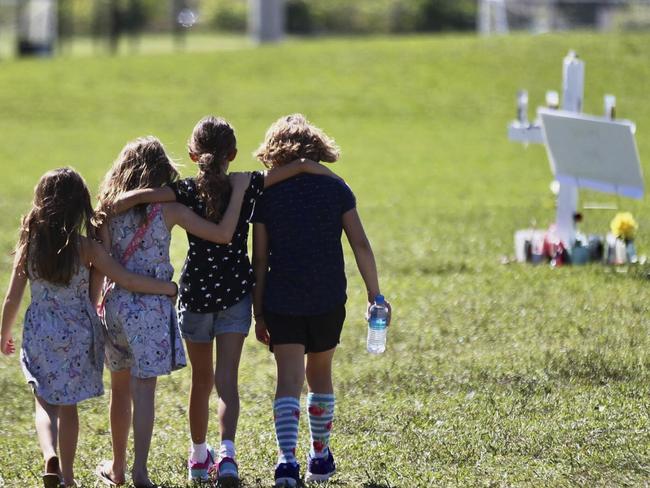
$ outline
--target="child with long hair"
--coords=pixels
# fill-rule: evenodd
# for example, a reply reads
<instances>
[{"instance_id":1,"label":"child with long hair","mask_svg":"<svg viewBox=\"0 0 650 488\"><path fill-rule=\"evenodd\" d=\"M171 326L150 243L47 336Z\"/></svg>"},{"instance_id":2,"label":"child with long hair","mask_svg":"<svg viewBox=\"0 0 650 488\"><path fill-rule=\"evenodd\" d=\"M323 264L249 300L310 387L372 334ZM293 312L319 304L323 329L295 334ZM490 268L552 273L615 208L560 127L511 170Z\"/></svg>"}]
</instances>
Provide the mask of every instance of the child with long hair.
<instances>
[{"instance_id":1,"label":"child with long hair","mask_svg":"<svg viewBox=\"0 0 650 488\"><path fill-rule=\"evenodd\" d=\"M120 285L135 292L160 294L175 297L177 290L175 283L137 275L126 270L110 257L101 245L92 239L93 229L91 222L93 215L89 192L82 177L72 169L64 168L51 171L42 176L36 187L32 208L23 219L8 291L3 306L0 347L3 354L12 354L16 347L11 333L28 280L31 291L31 302L24 318L21 359L24 375L34 390L36 431L45 462L43 481L45 488L58 488L62 484L67 487L75 486L73 466L79 430L77 403L103 394L102 374L104 357L102 328L90 298L89 289L91 267L97 269Z\"/></svg>"},{"instance_id":2,"label":"child with long hair","mask_svg":"<svg viewBox=\"0 0 650 488\"><path fill-rule=\"evenodd\" d=\"M308 457L305 481L325 481L335 473L335 463L329 443L334 413L335 399L332 381L332 362L346 315L346 281L341 236L345 232L367 289L369 305L380 292L374 256L358 215L354 194L342 181L315 175L302 175L268 189L256 205L253 221L253 264L257 285L254 291L255 330L257 339L271 348L277 364L277 385L273 410L279 455L275 471L276 486L296 486L300 481L300 470L295 453L300 413L300 395L306 375L308 387L307 405L311 438L311 448ZM339 150L334 141L299 113L281 118L270 127L256 155L268 168L280 168L296 158L307 158L314 161L335 162L339 156Z\"/></svg>"},{"instance_id":3,"label":"child with long hair","mask_svg":"<svg viewBox=\"0 0 650 488\"><path fill-rule=\"evenodd\" d=\"M192 232L188 232L189 249L182 272L178 310L180 327L185 340L192 369L192 381L189 403L189 417L191 440L190 456L188 462L189 480L200 481L214 477L222 484L237 484L239 477L234 444L239 414L238 371L243 344L251 324L251 293L254 281L247 248L248 226L255 203L266 187L305 172L334 175L329 169L312 161L293 161L283 167L264 172L252 172L232 242L226 246L209 242ZM121 209L137 203L175 200L186 205L199 215L215 222L223 219L225 205L233 191L227 173L230 164L237 156L237 141L232 126L222 118L207 115L197 123L188 142L189 156L198 166L197 177L182 179L163 189L134 192L125 195L116 206ZM218 407L221 441L218 453L207 443L209 412L209 398L215 384L219 399ZM213 358L216 342L216 366Z\"/></svg>"},{"instance_id":4,"label":"child with long hair","mask_svg":"<svg viewBox=\"0 0 650 488\"><path fill-rule=\"evenodd\" d=\"M121 484L125 482L127 443L132 418L134 435L134 459L132 469L132 480L136 487L154 487L148 476L147 462L154 424L155 408L155 389L158 376L168 374L186 364L174 305L164 297L152 295L144 296L116 287L107 293L105 301L105 321L109 339L106 345L107 364L111 372L111 391L110 412L113 459L99 464L96 474L105 483ZM178 203L139 205L125 212L108 218L99 230L106 248L123 261L127 269L145 275L166 279L171 279L173 272L169 254L172 228L177 225L207 241L226 244L231 240L237 223L244 194L249 182L249 175L240 172L230 179L233 188L229 197L230 203L219 225L203 219L187 207ZM159 188L171 184L178 179L178 172L167 155L161 141L149 135L127 143L105 177L99 192L99 214L110 214L123 194L137 190Z\"/></svg>"}]
</instances>

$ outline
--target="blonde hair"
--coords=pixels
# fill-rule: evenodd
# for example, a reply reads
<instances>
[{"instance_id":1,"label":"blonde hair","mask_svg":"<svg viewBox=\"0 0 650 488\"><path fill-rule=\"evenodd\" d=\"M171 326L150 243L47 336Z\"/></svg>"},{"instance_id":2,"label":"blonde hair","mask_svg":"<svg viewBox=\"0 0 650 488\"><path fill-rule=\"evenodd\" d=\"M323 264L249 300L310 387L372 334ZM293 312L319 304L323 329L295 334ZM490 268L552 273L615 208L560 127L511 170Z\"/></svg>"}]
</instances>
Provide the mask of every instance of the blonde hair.
<instances>
[{"instance_id":1,"label":"blonde hair","mask_svg":"<svg viewBox=\"0 0 650 488\"><path fill-rule=\"evenodd\" d=\"M111 169L107 172L99 190L99 207L96 213L95 224L99 225L105 220L106 216L110 212L112 205L119 195L125 192L138 189L158 188L173 182L180 176L174 164L168 156L160 140L153 136L147 136L138 138L126 144L115 161ZM146 215L146 204L135 207L143 219Z\"/></svg>"},{"instance_id":2,"label":"blonde hair","mask_svg":"<svg viewBox=\"0 0 650 488\"><path fill-rule=\"evenodd\" d=\"M264 141L253 155L267 167L281 166L297 159L306 158L318 162L334 162L338 160L341 151L333 139L328 136L320 129L309 122L303 114L293 114L279 118L267 131Z\"/></svg>"}]
</instances>

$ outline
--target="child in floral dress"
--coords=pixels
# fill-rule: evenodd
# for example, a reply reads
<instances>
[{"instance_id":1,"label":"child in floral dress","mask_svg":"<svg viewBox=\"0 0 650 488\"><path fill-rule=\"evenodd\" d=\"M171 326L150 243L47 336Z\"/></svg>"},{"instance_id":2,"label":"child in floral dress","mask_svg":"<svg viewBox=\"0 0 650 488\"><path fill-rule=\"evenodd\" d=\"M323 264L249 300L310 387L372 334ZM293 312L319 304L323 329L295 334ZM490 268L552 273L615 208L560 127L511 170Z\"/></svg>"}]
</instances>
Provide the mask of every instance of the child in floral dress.
<instances>
[{"instance_id":1,"label":"child in floral dress","mask_svg":"<svg viewBox=\"0 0 650 488\"><path fill-rule=\"evenodd\" d=\"M36 431L45 461L43 480L44 488L75 487L73 467L79 429L77 403L103 394L102 374L103 364L103 332L89 293L91 267L99 270L121 286L140 293L157 293L175 297L178 289L174 283L136 275L127 271L108 255L101 245L82 233L92 234L91 218L93 214L88 190L81 176L69 167L45 173L36 187L33 207L23 220L8 292L3 307L0 349L6 355L16 351L11 332L26 285L30 282L31 302L25 315L21 359L24 375L34 390Z\"/></svg>"}]
</instances>

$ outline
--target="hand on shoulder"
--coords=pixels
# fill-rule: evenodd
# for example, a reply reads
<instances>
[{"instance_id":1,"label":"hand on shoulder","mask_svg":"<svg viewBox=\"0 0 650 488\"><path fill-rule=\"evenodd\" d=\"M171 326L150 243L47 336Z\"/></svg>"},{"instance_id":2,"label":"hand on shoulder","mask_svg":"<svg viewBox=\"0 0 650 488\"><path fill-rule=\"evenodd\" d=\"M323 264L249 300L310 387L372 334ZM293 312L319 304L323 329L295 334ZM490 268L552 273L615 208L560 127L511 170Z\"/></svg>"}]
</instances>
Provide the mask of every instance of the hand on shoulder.
<instances>
[{"instance_id":1,"label":"hand on shoulder","mask_svg":"<svg viewBox=\"0 0 650 488\"><path fill-rule=\"evenodd\" d=\"M235 172L228 175L230 182L234 191L239 191L246 190L250 184L251 176L251 172Z\"/></svg>"}]
</instances>

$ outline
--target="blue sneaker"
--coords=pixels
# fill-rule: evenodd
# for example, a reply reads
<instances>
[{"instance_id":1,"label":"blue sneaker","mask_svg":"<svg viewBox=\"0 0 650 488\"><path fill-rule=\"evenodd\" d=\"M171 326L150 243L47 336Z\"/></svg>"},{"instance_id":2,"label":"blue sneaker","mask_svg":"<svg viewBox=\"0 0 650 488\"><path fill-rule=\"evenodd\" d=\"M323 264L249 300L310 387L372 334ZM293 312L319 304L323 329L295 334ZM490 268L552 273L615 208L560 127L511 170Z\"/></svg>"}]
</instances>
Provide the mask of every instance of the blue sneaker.
<instances>
[{"instance_id":1,"label":"blue sneaker","mask_svg":"<svg viewBox=\"0 0 650 488\"><path fill-rule=\"evenodd\" d=\"M276 466L275 473L275 483L274 487L278 488L281 487L295 487L299 486L300 478L300 467L298 463L280 463Z\"/></svg>"},{"instance_id":2,"label":"blue sneaker","mask_svg":"<svg viewBox=\"0 0 650 488\"><path fill-rule=\"evenodd\" d=\"M317 458L319 457L313 457L309 453L308 460L308 465L307 472L305 476L305 482L323 482L328 480L336 472L336 467L331 449L328 448L328 453L327 457Z\"/></svg>"},{"instance_id":3,"label":"blue sneaker","mask_svg":"<svg viewBox=\"0 0 650 488\"><path fill-rule=\"evenodd\" d=\"M215 464L213 466L211 473L213 480L217 482L216 486L220 488L235 488L239 487L239 483L238 466L234 459L229 457L223 457Z\"/></svg>"}]
</instances>

